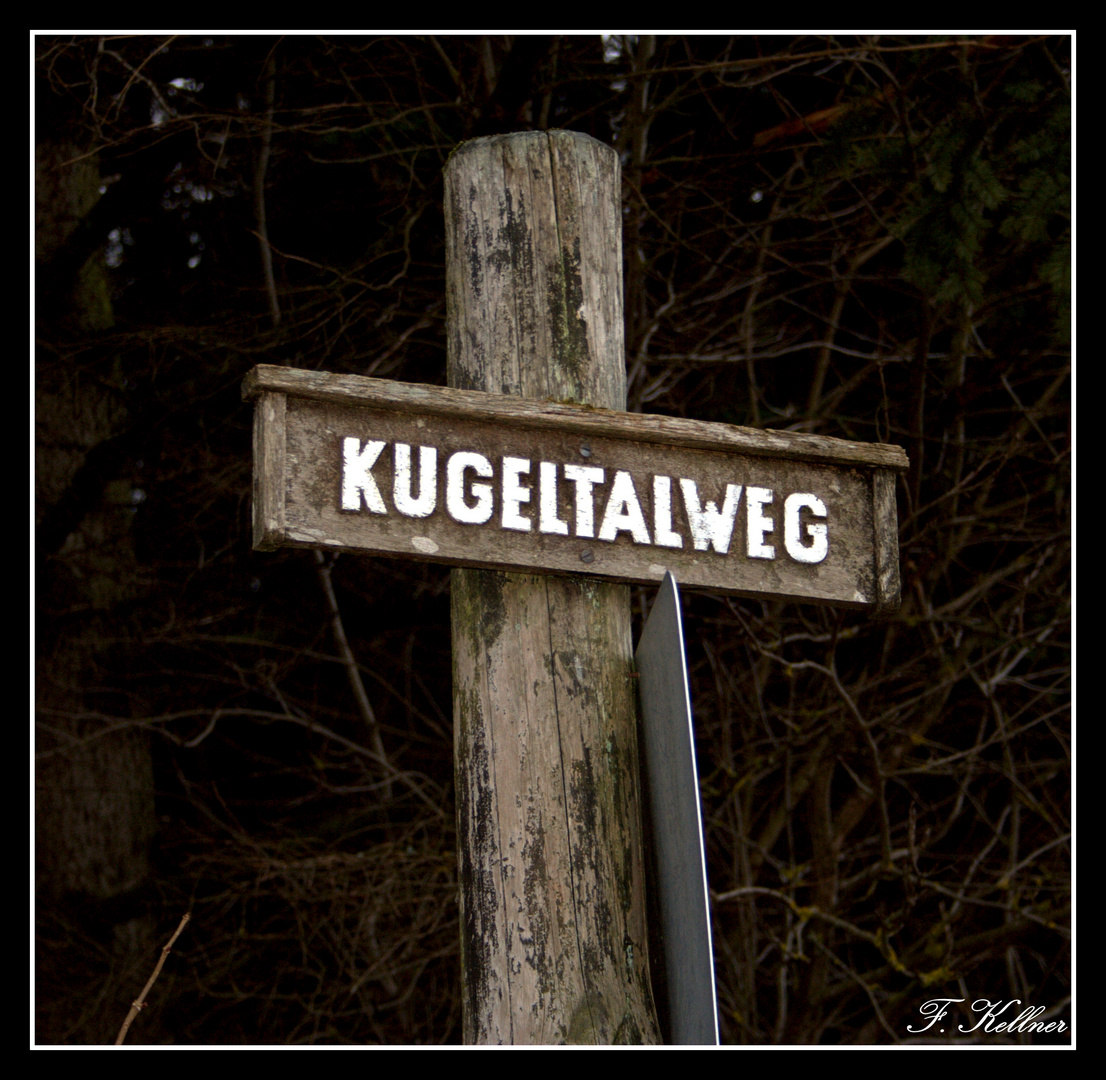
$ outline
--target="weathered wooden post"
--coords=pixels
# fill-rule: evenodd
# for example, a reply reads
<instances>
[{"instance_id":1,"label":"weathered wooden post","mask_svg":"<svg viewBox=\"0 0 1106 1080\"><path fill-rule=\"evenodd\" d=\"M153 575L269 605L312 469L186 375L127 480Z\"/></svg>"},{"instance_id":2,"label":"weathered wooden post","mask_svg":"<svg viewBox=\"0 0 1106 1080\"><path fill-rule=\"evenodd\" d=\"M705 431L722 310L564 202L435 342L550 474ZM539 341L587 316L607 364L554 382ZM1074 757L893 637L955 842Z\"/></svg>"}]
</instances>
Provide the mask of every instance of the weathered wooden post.
<instances>
[{"instance_id":1,"label":"weathered wooden post","mask_svg":"<svg viewBox=\"0 0 1106 1080\"><path fill-rule=\"evenodd\" d=\"M655 1043L658 1037L647 966L629 587L595 580L454 568L452 575L455 752L459 826L465 1042L473 1043ZM467 142L454 153L445 170L449 386L620 410L625 408L619 163L614 150L582 134L558 130L493 137ZM591 453L585 436L565 437L565 462L587 470Z\"/></svg>"}]
</instances>

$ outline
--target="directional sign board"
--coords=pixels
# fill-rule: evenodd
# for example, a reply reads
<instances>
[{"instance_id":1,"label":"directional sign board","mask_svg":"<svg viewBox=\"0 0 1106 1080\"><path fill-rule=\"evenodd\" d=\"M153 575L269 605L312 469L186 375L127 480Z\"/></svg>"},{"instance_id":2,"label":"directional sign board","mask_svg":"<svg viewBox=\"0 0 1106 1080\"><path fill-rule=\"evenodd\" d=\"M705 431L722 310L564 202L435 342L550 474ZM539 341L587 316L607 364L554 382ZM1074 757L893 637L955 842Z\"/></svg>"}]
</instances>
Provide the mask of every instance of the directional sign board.
<instances>
[{"instance_id":1,"label":"directional sign board","mask_svg":"<svg viewBox=\"0 0 1106 1080\"><path fill-rule=\"evenodd\" d=\"M903 450L894 446L747 428L263 365L248 374L242 393L256 401L254 439L254 546L263 550L284 546L325 547L512 571L584 574L618 581L658 583L669 568L683 585L746 596L766 596L887 610L898 604L899 586L894 474L908 465Z\"/></svg>"},{"instance_id":2,"label":"directional sign board","mask_svg":"<svg viewBox=\"0 0 1106 1080\"><path fill-rule=\"evenodd\" d=\"M719 1039L704 846L689 689L677 585L671 573L666 573L634 656L639 680L646 772L657 869L657 887L671 1043L685 1045L718 1045Z\"/></svg>"}]
</instances>

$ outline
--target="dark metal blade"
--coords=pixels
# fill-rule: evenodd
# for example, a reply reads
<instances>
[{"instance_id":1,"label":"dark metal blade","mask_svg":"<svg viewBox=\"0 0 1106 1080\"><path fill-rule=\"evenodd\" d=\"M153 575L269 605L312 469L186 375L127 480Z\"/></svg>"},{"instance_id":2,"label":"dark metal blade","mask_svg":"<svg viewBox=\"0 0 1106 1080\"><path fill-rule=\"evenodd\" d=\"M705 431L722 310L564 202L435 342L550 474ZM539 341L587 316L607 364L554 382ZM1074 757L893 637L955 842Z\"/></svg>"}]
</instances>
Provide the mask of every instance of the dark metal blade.
<instances>
[{"instance_id":1,"label":"dark metal blade","mask_svg":"<svg viewBox=\"0 0 1106 1080\"><path fill-rule=\"evenodd\" d=\"M671 573L666 573L635 654L642 706L644 747L654 837L672 1042L677 1044L718 1045L718 1026L705 859L689 691L677 584Z\"/></svg>"}]
</instances>

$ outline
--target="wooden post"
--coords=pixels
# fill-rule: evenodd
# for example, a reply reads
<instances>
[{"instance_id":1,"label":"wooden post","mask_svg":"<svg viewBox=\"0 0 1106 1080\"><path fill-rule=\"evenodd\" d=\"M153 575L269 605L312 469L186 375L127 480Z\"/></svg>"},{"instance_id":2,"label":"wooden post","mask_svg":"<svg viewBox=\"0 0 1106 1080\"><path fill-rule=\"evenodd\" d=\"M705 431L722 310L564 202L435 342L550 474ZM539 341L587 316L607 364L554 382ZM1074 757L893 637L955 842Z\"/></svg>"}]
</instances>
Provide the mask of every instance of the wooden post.
<instances>
[{"instance_id":1,"label":"wooden post","mask_svg":"<svg viewBox=\"0 0 1106 1080\"><path fill-rule=\"evenodd\" d=\"M465 1042L482 1044L649 1043L659 1040L647 960L629 589L624 585L581 579L454 568L452 579L455 751L458 809ZM491 137L462 144L445 169L449 386L616 409L625 409L619 164L614 150L584 135L560 130ZM585 439L570 435L572 459L585 467L590 453Z\"/></svg>"}]
</instances>

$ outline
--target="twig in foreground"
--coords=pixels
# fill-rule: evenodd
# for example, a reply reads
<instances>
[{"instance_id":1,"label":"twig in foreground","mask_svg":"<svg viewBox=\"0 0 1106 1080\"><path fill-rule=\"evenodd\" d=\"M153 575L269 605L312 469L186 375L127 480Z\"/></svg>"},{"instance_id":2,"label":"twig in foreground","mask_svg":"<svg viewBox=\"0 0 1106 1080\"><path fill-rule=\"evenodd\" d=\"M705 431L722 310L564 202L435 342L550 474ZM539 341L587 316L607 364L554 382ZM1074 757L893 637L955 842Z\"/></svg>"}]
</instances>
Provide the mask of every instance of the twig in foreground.
<instances>
[{"instance_id":1,"label":"twig in foreground","mask_svg":"<svg viewBox=\"0 0 1106 1080\"><path fill-rule=\"evenodd\" d=\"M130 1010L122 1025L115 1042L117 1046L122 1044L129 1028L133 1021L145 1004L146 997L157 978L173 945L183 930L190 918L190 914L186 913L172 936L162 950L161 955L151 975L137 999L133 1002Z\"/></svg>"}]
</instances>

